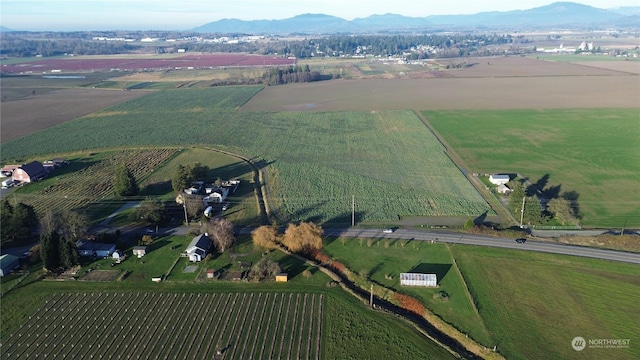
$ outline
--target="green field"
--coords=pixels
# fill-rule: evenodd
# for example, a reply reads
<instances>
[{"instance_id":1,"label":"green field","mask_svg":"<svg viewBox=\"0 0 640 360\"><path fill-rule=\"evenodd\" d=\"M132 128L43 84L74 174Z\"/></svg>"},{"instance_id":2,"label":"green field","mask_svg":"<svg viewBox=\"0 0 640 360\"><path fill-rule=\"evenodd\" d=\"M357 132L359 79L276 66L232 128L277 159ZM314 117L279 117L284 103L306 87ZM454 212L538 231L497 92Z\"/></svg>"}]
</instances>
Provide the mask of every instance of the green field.
<instances>
[{"instance_id":1,"label":"green field","mask_svg":"<svg viewBox=\"0 0 640 360\"><path fill-rule=\"evenodd\" d=\"M638 155L640 151L640 112L636 109L577 109L567 110L426 111L422 114L474 173L518 173L535 183L547 176L546 188L557 187L561 192L575 192L578 196L579 211L584 225L596 227L640 227L640 203L637 196L640 192Z\"/></svg>"},{"instance_id":2,"label":"green field","mask_svg":"<svg viewBox=\"0 0 640 360\"><path fill-rule=\"evenodd\" d=\"M483 319L492 336L497 342L498 349L507 359L631 359L640 357L638 330L640 314L637 310L637 301L640 297L640 268L636 265L616 263L606 261L530 252L465 246L453 246L452 251L469 287ZM587 348L578 354L571 346L571 341L576 335L588 339L630 339L630 347L622 349L597 349Z\"/></svg>"},{"instance_id":3,"label":"green field","mask_svg":"<svg viewBox=\"0 0 640 360\"><path fill-rule=\"evenodd\" d=\"M385 287L414 297L424 304L434 313L443 319L485 346L493 345L494 341L484 325L483 320L474 310L473 305L465 292L464 281L459 275L453 264L452 258L448 245L414 241L410 242L394 239L377 239L372 241L356 239L348 239L344 240L331 240L324 250L334 259L343 263L352 271L356 273L366 274L372 281ZM404 287L400 285L399 276L400 272L411 272L434 273L438 276L438 288ZM440 291L445 291L449 296L448 301L444 302L433 296Z\"/></svg>"},{"instance_id":4,"label":"green field","mask_svg":"<svg viewBox=\"0 0 640 360\"><path fill-rule=\"evenodd\" d=\"M636 300L640 297L640 267L629 264L525 251L420 242L410 242L403 247L401 241L382 239L329 239L325 249L326 253L343 264L353 272L369 278L374 284L416 297L433 312L478 342L490 348L497 346L498 351L508 359L542 358L567 359L576 358L577 354L571 346L571 340L578 335L588 339L631 339L631 347L623 349L587 349L579 354L589 359L614 358L638 358L640 349L632 344L638 342L637 325L640 321ZM437 273L439 284L438 288L416 288L399 286L399 272ZM449 295L449 302L443 302L432 295L443 290ZM464 283L469 287L471 299L465 294ZM460 270L460 275L453 264L454 257ZM479 314L473 308L471 301L476 304Z\"/></svg>"},{"instance_id":5,"label":"green field","mask_svg":"<svg viewBox=\"0 0 640 360\"><path fill-rule=\"evenodd\" d=\"M2 159L28 158L41 154L100 148L135 146L171 146L206 145L227 149L266 161L278 207L285 216L294 219L323 222L348 223L352 197L356 198L357 222L394 221L406 216L477 216L485 212L492 214L490 207L445 154L443 146L412 111L296 113L236 112L238 108L259 91L262 87L226 87L222 88L166 90L154 93L2 145Z\"/></svg>"}]
</instances>

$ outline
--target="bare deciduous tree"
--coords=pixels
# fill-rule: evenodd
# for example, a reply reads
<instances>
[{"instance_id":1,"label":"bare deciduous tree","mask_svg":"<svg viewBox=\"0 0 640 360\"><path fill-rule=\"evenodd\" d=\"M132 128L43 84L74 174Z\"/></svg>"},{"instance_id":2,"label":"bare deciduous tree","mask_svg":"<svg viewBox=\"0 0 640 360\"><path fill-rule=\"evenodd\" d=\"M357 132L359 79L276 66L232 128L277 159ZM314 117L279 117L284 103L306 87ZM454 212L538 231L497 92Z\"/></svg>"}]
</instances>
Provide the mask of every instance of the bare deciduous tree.
<instances>
[{"instance_id":1,"label":"bare deciduous tree","mask_svg":"<svg viewBox=\"0 0 640 360\"><path fill-rule=\"evenodd\" d=\"M208 237L212 239L213 243L220 252L224 252L232 246L235 242L235 237L233 225L228 219L219 217L209 219L202 225L202 232L208 234Z\"/></svg>"}]
</instances>

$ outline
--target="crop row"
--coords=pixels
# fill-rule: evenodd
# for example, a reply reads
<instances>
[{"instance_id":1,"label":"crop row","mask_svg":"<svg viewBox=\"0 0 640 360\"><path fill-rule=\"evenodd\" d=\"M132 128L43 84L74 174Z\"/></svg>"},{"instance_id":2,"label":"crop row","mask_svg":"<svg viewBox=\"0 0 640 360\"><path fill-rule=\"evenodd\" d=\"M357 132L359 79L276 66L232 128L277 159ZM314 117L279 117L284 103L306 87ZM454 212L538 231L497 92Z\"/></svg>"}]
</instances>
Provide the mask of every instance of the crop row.
<instances>
[{"instance_id":1,"label":"crop row","mask_svg":"<svg viewBox=\"0 0 640 360\"><path fill-rule=\"evenodd\" d=\"M88 117L61 125L33 135L31 143L86 148L135 145L173 146L201 144L234 149L249 156L268 161L271 174L278 174L272 188L283 214L293 219L306 220L312 218L318 221L342 220L351 210L350 197L356 196L358 221L382 221L397 220L398 216L470 216L493 211L446 154L446 150L413 111L345 112L283 112L275 113L236 111L260 90L260 86L223 88L171 90L151 94L113 107ZM11 142L3 145L3 153L21 157L23 152L33 151L34 147L16 148L19 144ZM68 134L75 134L73 140L68 139Z\"/></svg>"},{"instance_id":2,"label":"crop row","mask_svg":"<svg viewBox=\"0 0 640 360\"><path fill-rule=\"evenodd\" d=\"M126 164L132 171L135 177L139 179L147 175L174 155L178 151L175 149L149 149L151 150L128 151L115 152L108 157L73 173L62 176L40 191L21 195L21 200L25 203L32 205L37 213L43 213L49 210L57 211L74 209L83 207L113 194L113 188L112 184L114 169L117 164Z\"/></svg>"},{"instance_id":3,"label":"crop row","mask_svg":"<svg viewBox=\"0 0 640 360\"><path fill-rule=\"evenodd\" d=\"M3 359L14 359L44 357L56 359L74 358L97 359L128 359L225 358L230 359L241 358L320 359L321 342L323 294L275 293L180 294L176 293L78 293L54 295L23 324L2 341Z\"/></svg>"}]
</instances>

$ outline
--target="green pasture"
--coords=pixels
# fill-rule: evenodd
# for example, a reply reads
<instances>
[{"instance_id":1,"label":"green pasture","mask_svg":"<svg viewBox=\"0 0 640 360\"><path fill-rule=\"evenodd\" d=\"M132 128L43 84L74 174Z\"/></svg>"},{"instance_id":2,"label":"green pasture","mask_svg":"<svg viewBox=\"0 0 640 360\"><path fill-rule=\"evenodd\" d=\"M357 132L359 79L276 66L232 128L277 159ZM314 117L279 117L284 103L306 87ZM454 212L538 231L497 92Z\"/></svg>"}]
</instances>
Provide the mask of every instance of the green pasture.
<instances>
[{"instance_id":1,"label":"green pasture","mask_svg":"<svg viewBox=\"0 0 640 360\"><path fill-rule=\"evenodd\" d=\"M454 325L458 329L480 343L489 346L495 342L485 327L482 319L475 311L471 302L465 291L464 279L460 277L454 266L451 254L447 245L438 243L433 244L420 241L410 241L395 239L330 239L325 247L325 252L355 273L365 276L375 283L398 292L410 295L416 298L430 310L447 322ZM436 273L438 280L438 288L407 287L400 285L399 274L404 272ZM444 291L449 295L449 299L445 302L434 296L440 291Z\"/></svg>"},{"instance_id":2,"label":"green pasture","mask_svg":"<svg viewBox=\"0 0 640 360\"><path fill-rule=\"evenodd\" d=\"M640 150L640 113L637 109L572 109L568 110L548 110L424 111L423 115L448 144L466 163L472 173L519 173L533 183L540 183L548 190L552 189L561 193L572 192L578 196L579 211L584 225L615 228L640 226L640 203L637 195L640 191L638 154Z\"/></svg>"},{"instance_id":3,"label":"green pasture","mask_svg":"<svg viewBox=\"0 0 640 360\"><path fill-rule=\"evenodd\" d=\"M640 357L640 351L637 327L640 322L640 314L637 310L637 300L640 296L640 266L559 255L511 250L454 245L451 249L464 276L483 319L497 345L498 351L509 359L553 358L558 359L630 359ZM586 349L578 353L571 347L571 341L576 335L588 339L630 339L630 347L625 349Z\"/></svg>"},{"instance_id":4,"label":"green pasture","mask_svg":"<svg viewBox=\"0 0 640 360\"><path fill-rule=\"evenodd\" d=\"M6 159L65 151L126 146L176 146L203 145L227 149L261 160L274 180L271 185L282 214L292 219L340 223L348 222L352 195L356 198L357 222L393 221L405 216L477 216L485 212L493 213L489 206L445 154L444 149L436 138L412 111L296 113L239 112L235 111L259 91L262 87L225 87L205 89L185 89L160 91L2 145L2 157Z\"/></svg>"}]
</instances>

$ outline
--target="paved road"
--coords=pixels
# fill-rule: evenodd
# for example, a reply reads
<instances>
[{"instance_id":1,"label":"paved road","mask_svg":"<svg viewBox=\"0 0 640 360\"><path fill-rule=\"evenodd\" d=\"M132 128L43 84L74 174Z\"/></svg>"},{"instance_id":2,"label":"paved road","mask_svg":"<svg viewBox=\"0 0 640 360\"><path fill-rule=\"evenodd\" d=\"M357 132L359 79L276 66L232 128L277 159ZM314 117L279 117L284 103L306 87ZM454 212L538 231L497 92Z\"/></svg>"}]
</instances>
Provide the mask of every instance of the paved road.
<instances>
[{"instance_id":1,"label":"paved road","mask_svg":"<svg viewBox=\"0 0 640 360\"><path fill-rule=\"evenodd\" d=\"M607 260L640 264L640 254L618 251L575 246L553 243L528 240L524 243L517 243L515 239L505 238L498 238L483 236L432 231L426 231L403 229L397 229L392 233L388 234L379 229L366 229L351 228L347 229L324 229L324 234L331 236L340 236L357 237L399 239L418 241L430 241L470 245L498 247L551 253L587 257Z\"/></svg>"}]
</instances>

